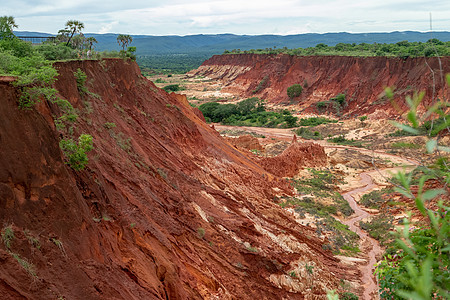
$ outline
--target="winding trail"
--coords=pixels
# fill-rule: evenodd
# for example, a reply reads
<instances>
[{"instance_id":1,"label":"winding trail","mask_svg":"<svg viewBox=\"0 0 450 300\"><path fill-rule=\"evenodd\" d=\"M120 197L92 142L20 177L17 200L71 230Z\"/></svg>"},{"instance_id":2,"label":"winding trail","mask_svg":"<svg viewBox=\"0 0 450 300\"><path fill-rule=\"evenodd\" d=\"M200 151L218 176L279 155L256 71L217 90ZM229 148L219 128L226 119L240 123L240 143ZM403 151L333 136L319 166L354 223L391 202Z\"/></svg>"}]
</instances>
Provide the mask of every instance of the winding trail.
<instances>
[{"instance_id":1,"label":"winding trail","mask_svg":"<svg viewBox=\"0 0 450 300\"><path fill-rule=\"evenodd\" d=\"M380 170L373 170L359 173L360 180L347 187L348 191L342 194L344 198L349 204L354 211L354 213L349 219L342 221L351 230L358 234L362 242L366 241L371 244L371 248L367 254L368 261L365 265L358 265L362 275L361 282L364 289L363 296L363 300L368 300L379 299L378 290L378 285L373 274L374 266L377 262L376 256L383 254L383 252L378 241L372 238L363 230L358 226L360 221L372 215L361 208L355 199L355 195L362 195L380 186L375 183L373 179L377 174L384 173L386 175L390 172L396 171L419 164L417 161L386 153L382 151L375 151L356 147L336 145L332 145L324 141L314 141L311 142L317 143L326 148L345 149L352 149L364 154L377 154L377 156L387 158L394 158L401 162L402 166L388 168L384 168ZM285 140L292 140L294 134L288 129L249 127L227 126L218 124L214 126L218 130L235 129L253 132L267 136Z\"/></svg>"},{"instance_id":2,"label":"winding trail","mask_svg":"<svg viewBox=\"0 0 450 300\"><path fill-rule=\"evenodd\" d=\"M358 234L361 240L366 240L371 244L372 248L367 255L368 255L368 260L367 264L360 266L362 276L361 280L364 288L364 299L373 299L378 298L378 286L373 276L374 266L377 263L376 256L382 253L382 250L379 243L359 227L359 221L370 216L370 214L359 207L353 195L366 192L378 186L373 181L371 176L367 173L371 172L365 172L360 174L361 181L360 182L363 186L352 190L343 194L342 195L354 211L354 214L349 219L342 222L350 227L348 228Z\"/></svg>"}]
</instances>

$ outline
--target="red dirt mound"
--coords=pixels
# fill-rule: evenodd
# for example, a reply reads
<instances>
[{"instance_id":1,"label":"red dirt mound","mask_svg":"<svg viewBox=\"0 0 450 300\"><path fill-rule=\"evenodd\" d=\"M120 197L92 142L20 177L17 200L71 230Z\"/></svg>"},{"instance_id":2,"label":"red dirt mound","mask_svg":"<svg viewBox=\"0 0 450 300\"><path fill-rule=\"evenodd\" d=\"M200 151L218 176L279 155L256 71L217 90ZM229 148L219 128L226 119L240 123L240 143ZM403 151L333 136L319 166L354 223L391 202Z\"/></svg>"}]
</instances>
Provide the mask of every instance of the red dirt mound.
<instances>
[{"instance_id":1,"label":"red dirt mound","mask_svg":"<svg viewBox=\"0 0 450 300\"><path fill-rule=\"evenodd\" d=\"M449 90L442 76L450 72L450 57L442 57L439 62L437 57L427 58L407 58L365 57L323 56L310 56L302 57L283 54L275 55L241 54L215 55L205 62L195 71L191 71L191 75L202 75L221 81L225 86L221 91L231 93L243 97L252 97L256 96L274 103L290 103L286 91L288 87L294 84L300 84L304 87L301 95L291 102L308 112L339 113L358 115L370 114L378 110L388 111L390 117L398 115L398 110L403 111L406 107L404 99L406 95L410 95L415 91L426 91L424 103L429 104L432 98L449 98ZM318 107L317 102L327 101L341 93L346 94L346 101L344 106L337 109L333 103L324 103ZM386 97L380 97L388 86L395 87L397 105L393 106ZM262 88L257 87L263 82Z\"/></svg>"},{"instance_id":2,"label":"red dirt mound","mask_svg":"<svg viewBox=\"0 0 450 300\"><path fill-rule=\"evenodd\" d=\"M30 111L17 108L18 90L7 81L0 82L0 219L3 241L0 246L0 294L4 299L217 299L323 299L327 289L338 288L340 279L348 273L314 235L314 231L295 222L292 216L272 202L273 196L292 192L286 182L272 175L227 143L199 117L186 101L161 90L141 75L136 63L121 60L73 61L55 64L59 74L55 87L61 97L70 101L78 111L79 118L68 132L75 138L84 133L93 135L95 149L89 153L89 163L83 171L75 171L65 164L59 145L60 135L52 119L60 113L56 104L43 101ZM74 74L78 68L86 72L88 94L78 90ZM315 266L312 275L304 270L305 264ZM293 278L288 275L294 268L300 276Z\"/></svg>"},{"instance_id":3,"label":"red dirt mound","mask_svg":"<svg viewBox=\"0 0 450 300\"><path fill-rule=\"evenodd\" d=\"M237 148L240 148L248 150L256 150L261 151L264 149L260 144L257 138L253 136L249 135L245 135L235 138L226 138L227 141L231 144Z\"/></svg>"},{"instance_id":4,"label":"red dirt mound","mask_svg":"<svg viewBox=\"0 0 450 300\"><path fill-rule=\"evenodd\" d=\"M256 161L267 171L279 177L294 177L302 168L308 167L325 166L327 163L327 156L323 147L315 143L308 142L306 143L299 143L294 135L294 138L290 146L281 154L274 157L260 158Z\"/></svg>"}]
</instances>

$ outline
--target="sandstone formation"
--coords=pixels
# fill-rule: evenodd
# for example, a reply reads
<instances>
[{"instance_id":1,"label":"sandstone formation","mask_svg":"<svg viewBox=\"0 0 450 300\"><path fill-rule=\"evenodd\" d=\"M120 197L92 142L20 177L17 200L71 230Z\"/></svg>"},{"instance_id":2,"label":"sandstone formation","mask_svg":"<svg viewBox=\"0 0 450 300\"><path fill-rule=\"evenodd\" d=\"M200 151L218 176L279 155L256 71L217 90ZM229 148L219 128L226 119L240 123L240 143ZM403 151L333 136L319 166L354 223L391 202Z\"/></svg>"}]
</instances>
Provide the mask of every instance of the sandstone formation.
<instances>
[{"instance_id":1,"label":"sandstone formation","mask_svg":"<svg viewBox=\"0 0 450 300\"><path fill-rule=\"evenodd\" d=\"M226 138L228 142L237 148L240 148L248 150L255 150L262 151L263 147L259 142L257 138L250 135L245 135L234 138Z\"/></svg>"},{"instance_id":2,"label":"sandstone formation","mask_svg":"<svg viewBox=\"0 0 450 300\"><path fill-rule=\"evenodd\" d=\"M361 57L329 56L310 56L302 57L283 54L275 55L241 54L215 55L202 64L197 70L191 71L190 75L199 75L222 81L224 87L221 92L234 94L243 97L251 97L256 96L274 103L293 103L306 112L336 113L336 109L328 107L320 111L317 106L318 102L327 101L341 93L346 94L346 104L337 110L339 114L358 115L367 115L375 112L387 118L391 118L407 108L404 100L406 95L412 95L414 91L425 91L424 103L429 104L431 100L444 97L449 98L449 89L445 84L444 75L450 72L450 57L413 58ZM304 88L302 94L293 100L289 100L286 92L287 88L294 84L301 84ZM395 87L395 101L394 105L383 94L385 87Z\"/></svg>"},{"instance_id":3,"label":"sandstone formation","mask_svg":"<svg viewBox=\"0 0 450 300\"><path fill-rule=\"evenodd\" d=\"M350 272L330 252L322 249L322 242L316 238L313 230L296 223L295 218L272 202L274 196L293 193L291 187L280 177L295 173L295 167L287 167L275 159L260 162L262 167L226 142L200 118L199 112L189 106L185 98L162 91L140 74L138 65L120 60L60 62L55 65L60 75L55 85L60 97L69 100L78 111L79 117L74 125L73 137L86 133L94 137L94 150L89 153L89 163L83 171L75 171L68 166L58 144L61 137L53 120L60 110L55 104L43 101L30 110L20 110L17 106L19 91L7 80L0 81L0 222L3 230L10 228L14 233L9 245L0 244L0 293L2 299L318 299L325 299L326 289L337 289L341 280ZM310 152L322 154L316 146L295 144L283 155L299 161ZM86 73L88 94L81 94L77 88L74 72L79 68ZM306 265L315 267L313 273L305 271ZM286 168L286 173L276 172L274 168Z\"/></svg>"},{"instance_id":4,"label":"sandstone formation","mask_svg":"<svg viewBox=\"0 0 450 300\"><path fill-rule=\"evenodd\" d=\"M264 169L273 174L280 177L292 177L298 174L298 172L306 167L312 167L327 166L327 156L323 147L315 143L309 142L299 143L294 135L294 138L291 144L284 152L277 156L271 157L259 158L258 162Z\"/></svg>"}]
</instances>

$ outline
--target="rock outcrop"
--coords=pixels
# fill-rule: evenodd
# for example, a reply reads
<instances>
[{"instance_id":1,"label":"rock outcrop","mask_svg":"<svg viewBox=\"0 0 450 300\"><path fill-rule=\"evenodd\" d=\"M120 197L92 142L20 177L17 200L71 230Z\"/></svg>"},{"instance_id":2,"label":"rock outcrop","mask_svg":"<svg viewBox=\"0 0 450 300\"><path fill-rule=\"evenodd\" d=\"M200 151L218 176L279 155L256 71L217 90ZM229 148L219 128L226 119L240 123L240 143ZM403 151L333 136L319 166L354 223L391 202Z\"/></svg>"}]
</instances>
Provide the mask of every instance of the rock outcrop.
<instances>
[{"instance_id":1,"label":"rock outcrop","mask_svg":"<svg viewBox=\"0 0 450 300\"><path fill-rule=\"evenodd\" d=\"M297 223L291 215L272 202L273 196L292 193L291 187L273 171L269 172L226 142L200 118L182 97L162 91L140 74L138 65L120 60L76 61L56 63L59 75L55 85L60 97L69 100L78 111L79 117L73 128L73 138L83 133L93 135L95 149L89 153L89 163L83 171L75 171L68 166L59 147L60 135L52 118L60 112L55 104L43 101L30 110L20 110L17 106L19 91L8 80L0 81L0 221L5 236L0 246L0 295L5 299L200 299L325 299L326 289L338 288L340 278L347 276L347 271L330 252L322 249L322 242L314 236L314 231ZM79 93L74 75L78 68L86 73L88 93ZM293 270L303 275L293 278L287 274ZM314 273L306 272L305 265L314 266Z\"/></svg>"},{"instance_id":2,"label":"rock outcrop","mask_svg":"<svg viewBox=\"0 0 450 300\"><path fill-rule=\"evenodd\" d=\"M267 171L279 177L292 177L298 174L298 172L306 167L312 167L327 166L327 156L323 147L318 144L310 142L299 143L294 135L294 138L290 146L279 155L274 157L263 157L258 159L258 163Z\"/></svg>"},{"instance_id":3,"label":"rock outcrop","mask_svg":"<svg viewBox=\"0 0 450 300\"><path fill-rule=\"evenodd\" d=\"M385 112L387 117L397 116L399 111L404 111L406 107L404 99L406 95L412 95L414 91L425 91L424 103L429 104L434 99L445 97L449 98L449 89L445 84L444 75L450 72L450 57L435 58L408 58L364 57L326 56L312 56L302 57L283 54L275 55L241 54L215 55L202 64L197 70L191 71L190 75L200 75L221 81L224 86L222 91L244 97L251 97L256 96L274 103L292 103L307 112L335 113L353 115L361 115L373 113L378 110ZM286 92L287 88L294 84L301 84L304 88L302 94L293 100L289 100ZM318 102L327 101L341 93L346 94L345 105L336 109L334 103L317 105ZM386 97L382 97L385 87L395 87L395 105Z\"/></svg>"}]
</instances>

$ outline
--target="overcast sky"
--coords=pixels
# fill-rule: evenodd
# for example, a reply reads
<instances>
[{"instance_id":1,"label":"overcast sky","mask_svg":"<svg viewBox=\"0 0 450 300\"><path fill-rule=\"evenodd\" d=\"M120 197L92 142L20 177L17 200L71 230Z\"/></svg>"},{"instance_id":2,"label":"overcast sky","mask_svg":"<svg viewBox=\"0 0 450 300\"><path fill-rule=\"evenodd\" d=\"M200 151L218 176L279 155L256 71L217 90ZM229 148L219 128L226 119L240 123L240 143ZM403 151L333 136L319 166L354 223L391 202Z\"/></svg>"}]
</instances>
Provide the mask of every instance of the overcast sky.
<instances>
[{"instance_id":1,"label":"overcast sky","mask_svg":"<svg viewBox=\"0 0 450 300\"><path fill-rule=\"evenodd\" d=\"M20 31L37 31L55 34L58 30L63 28L66 21L72 19L82 21L85 26L84 33L111 33L161 35L175 35L227 33L242 34L280 34L284 35L302 33L349 32L386 32L410 30L415 31L429 31L430 27L429 16L432 12L433 31L450 31L450 0L429 0L425 1L413 0L339 0L335 1L323 0L193 0L120 0L98 1L84 0L1 0L0 15L14 16Z\"/></svg>"}]
</instances>

